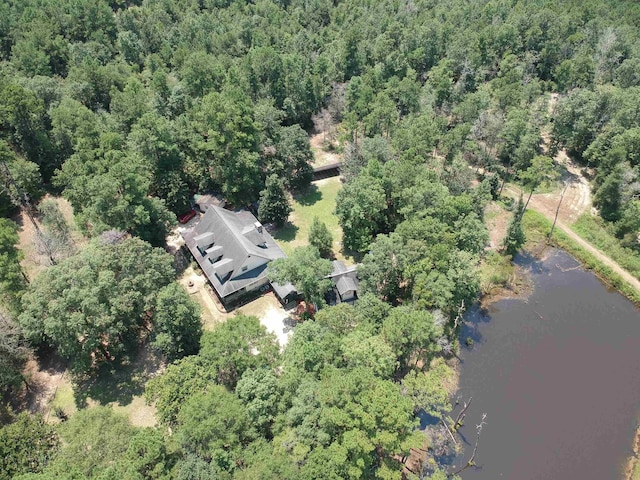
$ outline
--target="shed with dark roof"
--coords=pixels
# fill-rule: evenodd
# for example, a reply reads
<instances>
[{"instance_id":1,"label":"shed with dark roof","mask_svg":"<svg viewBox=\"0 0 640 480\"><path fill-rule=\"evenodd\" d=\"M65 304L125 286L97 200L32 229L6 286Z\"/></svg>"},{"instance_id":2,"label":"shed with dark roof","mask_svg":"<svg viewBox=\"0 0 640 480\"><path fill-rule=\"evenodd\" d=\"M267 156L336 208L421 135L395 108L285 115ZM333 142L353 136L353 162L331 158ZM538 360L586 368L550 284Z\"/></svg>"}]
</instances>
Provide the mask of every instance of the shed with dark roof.
<instances>
[{"instance_id":1,"label":"shed with dark roof","mask_svg":"<svg viewBox=\"0 0 640 480\"><path fill-rule=\"evenodd\" d=\"M334 292L335 302L351 302L357 299L357 293L359 286L357 275L357 266L348 266L342 261L335 260L332 262L334 268L332 272L328 277L333 281L334 285L333 292Z\"/></svg>"}]
</instances>

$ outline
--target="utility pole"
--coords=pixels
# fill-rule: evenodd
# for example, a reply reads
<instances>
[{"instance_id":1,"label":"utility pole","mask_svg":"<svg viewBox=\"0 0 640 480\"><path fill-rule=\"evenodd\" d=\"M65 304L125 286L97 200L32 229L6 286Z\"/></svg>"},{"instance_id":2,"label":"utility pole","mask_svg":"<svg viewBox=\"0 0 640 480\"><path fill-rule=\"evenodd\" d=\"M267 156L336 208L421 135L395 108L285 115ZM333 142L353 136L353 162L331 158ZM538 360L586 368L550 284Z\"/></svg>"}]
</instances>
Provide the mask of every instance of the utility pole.
<instances>
[{"instance_id":1,"label":"utility pole","mask_svg":"<svg viewBox=\"0 0 640 480\"><path fill-rule=\"evenodd\" d=\"M556 209L554 220L549 234L548 236L547 243L550 243L558 217L561 204L566 191L570 183L566 182L565 181L564 187L562 191L558 205Z\"/></svg>"}]
</instances>

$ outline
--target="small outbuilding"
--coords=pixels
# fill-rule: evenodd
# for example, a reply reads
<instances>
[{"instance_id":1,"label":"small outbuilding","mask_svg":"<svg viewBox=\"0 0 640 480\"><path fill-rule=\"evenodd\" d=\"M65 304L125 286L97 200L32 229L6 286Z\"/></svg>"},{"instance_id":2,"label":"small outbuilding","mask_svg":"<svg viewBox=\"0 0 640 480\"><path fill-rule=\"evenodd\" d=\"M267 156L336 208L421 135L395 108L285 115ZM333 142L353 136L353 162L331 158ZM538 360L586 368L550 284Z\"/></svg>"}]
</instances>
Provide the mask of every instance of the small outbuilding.
<instances>
[{"instance_id":1,"label":"small outbuilding","mask_svg":"<svg viewBox=\"0 0 640 480\"><path fill-rule=\"evenodd\" d=\"M350 303L354 302L357 298L359 283L357 276L357 266L347 266L343 261L333 260L333 272L328 276L333 282L333 288L326 297L329 304L333 304L345 302Z\"/></svg>"}]
</instances>

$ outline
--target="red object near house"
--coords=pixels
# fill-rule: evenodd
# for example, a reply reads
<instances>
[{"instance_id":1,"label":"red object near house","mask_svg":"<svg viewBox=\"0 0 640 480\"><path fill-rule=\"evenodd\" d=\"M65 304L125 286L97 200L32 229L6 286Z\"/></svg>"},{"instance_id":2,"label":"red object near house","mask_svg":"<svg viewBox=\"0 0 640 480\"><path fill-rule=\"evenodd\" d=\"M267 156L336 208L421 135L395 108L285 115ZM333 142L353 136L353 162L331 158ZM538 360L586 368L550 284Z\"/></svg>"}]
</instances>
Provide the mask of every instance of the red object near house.
<instances>
[{"instance_id":1,"label":"red object near house","mask_svg":"<svg viewBox=\"0 0 640 480\"><path fill-rule=\"evenodd\" d=\"M180 215L178 218L179 223L184 224L188 222L190 220L195 217L196 213L196 211L192 209L190 211Z\"/></svg>"},{"instance_id":2,"label":"red object near house","mask_svg":"<svg viewBox=\"0 0 640 480\"><path fill-rule=\"evenodd\" d=\"M302 301L300 302L299 302L296 308L296 312L295 312L298 317L301 317L305 315L312 317L315 315L316 311L315 306L312 304L307 304L306 302Z\"/></svg>"}]
</instances>

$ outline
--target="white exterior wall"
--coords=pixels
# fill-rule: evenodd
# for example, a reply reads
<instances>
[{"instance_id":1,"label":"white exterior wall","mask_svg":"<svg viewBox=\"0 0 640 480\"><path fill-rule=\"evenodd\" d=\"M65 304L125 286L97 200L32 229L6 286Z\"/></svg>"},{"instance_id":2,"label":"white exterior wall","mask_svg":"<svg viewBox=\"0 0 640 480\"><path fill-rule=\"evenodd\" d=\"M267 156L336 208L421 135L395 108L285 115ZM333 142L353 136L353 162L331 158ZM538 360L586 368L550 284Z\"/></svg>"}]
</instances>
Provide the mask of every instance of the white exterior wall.
<instances>
[{"instance_id":1,"label":"white exterior wall","mask_svg":"<svg viewBox=\"0 0 640 480\"><path fill-rule=\"evenodd\" d=\"M249 256L245 261L235 272L234 278L238 277L242 275L248 271L252 270L269 262L268 260L262 257L254 256ZM247 267L246 270L242 271L244 267Z\"/></svg>"},{"instance_id":2,"label":"white exterior wall","mask_svg":"<svg viewBox=\"0 0 640 480\"><path fill-rule=\"evenodd\" d=\"M351 300L355 298L355 291L352 290L350 291L345 292L345 294L341 296L341 300L344 301L346 301Z\"/></svg>"}]
</instances>

